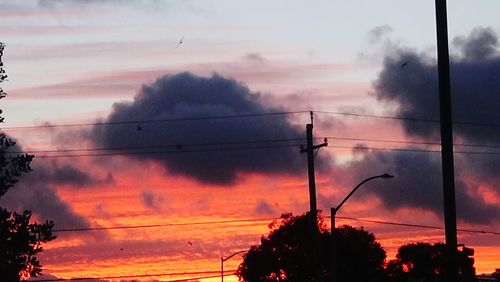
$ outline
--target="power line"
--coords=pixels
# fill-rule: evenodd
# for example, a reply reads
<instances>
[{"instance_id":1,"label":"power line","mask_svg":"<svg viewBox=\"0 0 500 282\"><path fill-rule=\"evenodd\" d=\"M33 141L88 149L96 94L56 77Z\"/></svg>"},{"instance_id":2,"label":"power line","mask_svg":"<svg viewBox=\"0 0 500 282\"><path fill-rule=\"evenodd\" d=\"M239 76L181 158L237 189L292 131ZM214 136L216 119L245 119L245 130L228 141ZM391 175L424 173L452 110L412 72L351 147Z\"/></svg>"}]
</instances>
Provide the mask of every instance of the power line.
<instances>
[{"instance_id":1,"label":"power line","mask_svg":"<svg viewBox=\"0 0 500 282\"><path fill-rule=\"evenodd\" d=\"M88 277L72 278L68 279L60 278L45 279L35 280L30 281L45 282L68 281L83 281L88 280L109 279L134 278L143 278L165 276L171 276L194 275L200 275L219 274L217 276L189 278L183 279L169 280L169 282L180 281L188 281L192 279L199 279L216 277L220 277L220 272L221 271L198 271L186 272L164 273L145 274L135 275L124 275L110 276ZM230 275L234 275L236 272L236 270L229 270L224 272L224 276Z\"/></svg>"},{"instance_id":2,"label":"power line","mask_svg":"<svg viewBox=\"0 0 500 282\"><path fill-rule=\"evenodd\" d=\"M407 117L389 116L379 115L363 114L343 112L323 111L314 111L314 113L319 113L335 115L352 116L356 117L373 118L384 119L397 120L401 120L419 122L436 123L440 124L440 120L436 119L415 118L411 117ZM500 127L500 124L490 123L483 123L464 121L453 121L453 124L458 125L476 126L489 127Z\"/></svg>"},{"instance_id":3,"label":"power line","mask_svg":"<svg viewBox=\"0 0 500 282\"><path fill-rule=\"evenodd\" d=\"M410 148L390 148L368 147L358 147L346 146L334 145L330 145L326 148L329 149L333 148L348 149L365 150L382 151L390 151L399 152L422 153L439 153L442 151L438 150L420 149L414 148L408 149ZM463 154L484 155L500 155L500 152L491 152L471 151L454 151L454 153L459 154Z\"/></svg>"},{"instance_id":4,"label":"power line","mask_svg":"<svg viewBox=\"0 0 500 282\"><path fill-rule=\"evenodd\" d=\"M432 229L444 230L445 228L444 227L427 225L415 224L405 223L395 222L376 220L364 219L360 218L348 217L344 217L336 216L336 218L341 219L351 220L358 221L374 223L398 226L411 227L421 228ZM457 231L471 233L489 234L492 235L500 235L500 232L490 231L479 230L467 229L462 229L458 228ZM331 216L327 216L328 219Z\"/></svg>"},{"instance_id":5,"label":"power line","mask_svg":"<svg viewBox=\"0 0 500 282\"><path fill-rule=\"evenodd\" d=\"M65 124L50 124L30 126L19 126L5 127L4 129L14 130L25 129L53 128L66 127L78 127L93 126L116 125L140 124L161 123L193 121L220 120L227 119L244 118L261 117L270 116L287 115L305 113L309 113L310 111L301 110L297 111L272 112L262 113L253 113L245 114L225 115L212 116L196 117L175 118L163 119L157 119L135 120L124 121L106 122L85 123Z\"/></svg>"},{"instance_id":6,"label":"power line","mask_svg":"<svg viewBox=\"0 0 500 282\"><path fill-rule=\"evenodd\" d=\"M322 138L324 138L336 140L353 141L378 142L385 143L410 144L413 145L420 145L439 146L442 144L439 142L417 141L399 140L378 139L345 137L331 136L327 136ZM455 143L454 146L465 147L491 148L500 148L500 145L491 145L475 144L471 144ZM320 139L319 137L315 139Z\"/></svg>"},{"instance_id":7,"label":"power line","mask_svg":"<svg viewBox=\"0 0 500 282\"><path fill-rule=\"evenodd\" d=\"M97 227L79 228L57 229L52 230L55 232L72 232L95 231L109 230L126 229L158 228L165 227L184 226L205 225L218 224L241 223L257 222L277 220L282 218L251 218L249 219L238 219L230 220L210 221L175 223L156 224L146 225L115 226L109 227ZM444 229L444 227L407 223L375 220L352 217L342 217L338 216L335 218L357 221L391 225L408 227L412 227L430 229ZM495 235L500 235L500 232L495 231L491 231L468 229L456 229L461 232ZM331 216L325 216L325 218L329 218Z\"/></svg>"},{"instance_id":8,"label":"power line","mask_svg":"<svg viewBox=\"0 0 500 282\"><path fill-rule=\"evenodd\" d=\"M385 116L383 115L362 114L356 113L343 112L323 111L314 111L314 113L326 114L335 115L350 116L368 118L386 119L395 120L402 120L411 121L422 122L439 123L439 120L433 119L414 118L410 117Z\"/></svg>"},{"instance_id":9,"label":"power line","mask_svg":"<svg viewBox=\"0 0 500 282\"><path fill-rule=\"evenodd\" d=\"M273 112L261 113L240 114L230 115L220 115L216 116L194 117L176 118L164 119L156 119L134 120L125 121L103 122L86 123L64 124L50 124L27 126L8 126L3 129L10 130L20 130L35 129L50 128L73 127L98 126L111 125L128 125L132 124L137 125L143 124L158 123L180 122L191 121L218 120L241 118L246 118L270 116L310 113L310 110L298 110L294 111ZM433 123L439 123L439 120L435 119L430 119L407 117L389 116L368 114L364 114L344 112L322 111L311 111L317 114L324 114L348 116L382 119L399 120ZM473 126L494 127L500 127L500 124L488 123L482 123L463 121L457 121L453 124Z\"/></svg>"},{"instance_id":10,"label":"power line","mask_svg":"<svg viewBox=\"0 0 500 282\"><path fill-rule=\"evenodd\" d=\"M136 150L155 149L165 149L170 148L178 150L181 150L187 147L197 147L220 146L242 145L255 144L262 144L275 143L297 141L301 141L305 138L290 138L286 139L278 139L256 140L225 142L201 143L190 143L186 144L180 143L166 145L156 146L140 146L118 147L93 148L73 149L40 150L28 150L24 152L19 151L7 152L5 153L14 154L22 154L26 153L30 154L43 153L60 153L81 152L104 151Z\"/></svg>"},{"instance_id":11,"label":"power line","mask_svg":"<svg viewBox=\"0 0 500 282\"><path fill-rule=\"evenodd\" d=\"M75 149L35 150L28 150L23 152L19 151L5 152L9 154L27 154L49 153L72 153L85 152L108 151L140 150L152 149L153 150L166 149L168 148L177 149L173 151L178 151L190 147L228 146L240 145L259 144L279 143L297 141L304 141L303 138L284 138L282 139L252 140L227 142L199 143L190 143L186 144L180 143L157 146L140 146L118 147L91 148ZM442 144L438 142L415 141L399 140L376 139L332 136L325 136L327 137L315 138L313 139L328 139L348 141L375 142L385 143L406 144L416 145L437 146ZM487 148L500 148L500 145L461 144L454 144L460 147ZM143 152L146 154L157 152L155 151ZM458 151L458 153L478 153L476 152L462 152ZM298 146L302 144L288 144L294 146ZM373 148L380 150L383 148ZM46 156L38 156L42 158Z\"/></svg>"},{"instance_id":12,"label":"power line","mask_svg":"<svg viewBox=\"0 0 500 282\"><path fill-rule=\"evenodd\" d=\"M105 156L128 155L166 154L189 153L203 153L212 152L233 151L252 150L273 149L291 147L299 147L301 144L280 144L278 145L256 146L245 146L224 148L196 149L187 150L183 149L167 150L142 151L132 152L113 152L95 153L73 154L43 155L37 155L36 158L60 158L83 157L98 157ZM379 151L406 152L417 153L439 153L441 150L435 150L411 148L391 148L369 147L356 147L350 146L330 145L326 148L329 149L335 148L346 149L368 150ZM500 152L469 151L454 151L454 153L459 154L486 155L500 155Z\"/></svg>"},{"instance_id":13,"label":"power line","mask_svg":"<svg viewBox=\"0 0 500 282\"><path fill-rule=\"evenodd\" d=\"M181 279L171 280L163 281L166 282L177 282L190 281L202 279L215 278L217 278L221 276L220 274L218 275L207 276L195 277ZM236 272L232 273L232 274L230 273L226 274L225 272L223 275L224 277L228 276L232 276L236 274Z\"/></svg>"},{"instance_id":14,"label":"power line","mask_svg":"<svg viewBox=\"0 0 500 282\"><path fill-rule=\"evenodd\" d=\"M297 141L303 141L303 138L285 138L281 139L255 140L205 143L172 144L159 146L139 146L117 147L92 148L74 149L37 150L29 150L25 152L17 151L5 152L9 154L22 154L26 153L30 154L45 153L65 153L84 152L107 151L139 150L144 150L148 149L155 150L171 148L177 151L190 147L227 146L257 144L279 143ZM324 139L324 138L336 140L372 142L391 143L401 144L424 145L440 145L440 142L411 141L379 139L360 138L331 136L325 136L327 137L315 138L316 139ZM500 145L461 144L454 144L457 146L481 148L500 148ZM143 153L154 153L158 151L152 151L150 152L140 152ZM295 144L292 146L298 146L301 144ZM46 156L38 156L42 158Z\"/></svg>"},{"instance_id":15,"label":"power line","mask_svg":"<svg viewBox=\"0 0 500 282\"><path fill-rule=\"evenodd\" d=\"M169 223L161 224L139 225L122 226L104 227L98 227L78 228L58 229L54 229L53 232L72 232L95 231L107 230L128 229L132 229L153 228L166 227L183 226L204 225L219 224L240 223L259 222L271 220L275 220L277 218L256 218L254 219L239 219L231 220L209 221L192 222L182 223Z\"/></svg>"},{"instance_id":16,"label":"power line","mask_svg":"<svg viewBox=\"0 0 500 282\"><path fill-rule=\"evenodd\" d=\"M280 145L256 146L237 147L223 148L200 149L196 149L188 150L181 149L162 151L131 152L102 153L78 154L56 155L39 155L35 158L57 158L80 157L96 157L105 156L128 155L134 155L157 154L166 154L189 153L201 153L214 152L231 151L252 150L271 149L291 147L299 147L299 144L284 144Z\"/></svg>"}]
</instances>

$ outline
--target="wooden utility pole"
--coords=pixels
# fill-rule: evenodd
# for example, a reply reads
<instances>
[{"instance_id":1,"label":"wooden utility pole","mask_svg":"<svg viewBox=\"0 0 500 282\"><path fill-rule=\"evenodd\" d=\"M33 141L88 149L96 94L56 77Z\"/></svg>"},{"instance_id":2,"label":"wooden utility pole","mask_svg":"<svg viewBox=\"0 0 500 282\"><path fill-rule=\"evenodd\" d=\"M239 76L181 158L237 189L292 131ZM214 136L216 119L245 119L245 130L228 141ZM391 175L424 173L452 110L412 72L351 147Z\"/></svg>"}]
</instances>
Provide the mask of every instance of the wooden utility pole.
<instances>
[{"instance_id":1,"label":"wooden utility pole","mask_svg":"<svg viewBox=\"0 0 500 282\"><path fill-rule=\"evenodd\" d=\"M328 145L325 139L324 143L317 145L313 145L313 112L311 112L311 123L306 125L306 141L307 143L306 148L301 148L301 153L307 152L308 172L309 186L310 208L310 213L314 215L315 219L317 215L316 186L315 183L315 169L314 164L315 150Z\"/></svg>"},{"instance_id":2,"label":"wooden utility pole","mask_svg":"<svg viewBox=\"0 0 500 282\"><path fill-rule=\"evenodd\" d=\"M454 167L453 148L452 112L449 59L446 0L435 0L436 14L437 42L439 91L440 113L442 170L443 180L444 213L446 248L446 282L454 282L458 281L457 250L457 234L455 196Z\"/></svg>"},{"instance_id":3,"label":"wooden utility pole","mask_svg":"<svg viewBox=\"0 0 500 282\"><path fill-rule=\"evenodd\" d=\"M313 249L312 251L314 263L316 269L315 274L317 282L323 281L323 276L321 266L320 243L320 239L318 226L317 221L317 204L316 197L315 174L314 162L315 154L315 150L316 150L322 147L327 146L326 139L324 143L316 145L313 145L313 112L310 113L311 119L311 123L306 125L306 148L301 148L300 152L302 153L307 152L308 170L309 187L310 209L310 219L312 226L313 237L311 238L312 242Z\"/></svg>"}]
</instances>

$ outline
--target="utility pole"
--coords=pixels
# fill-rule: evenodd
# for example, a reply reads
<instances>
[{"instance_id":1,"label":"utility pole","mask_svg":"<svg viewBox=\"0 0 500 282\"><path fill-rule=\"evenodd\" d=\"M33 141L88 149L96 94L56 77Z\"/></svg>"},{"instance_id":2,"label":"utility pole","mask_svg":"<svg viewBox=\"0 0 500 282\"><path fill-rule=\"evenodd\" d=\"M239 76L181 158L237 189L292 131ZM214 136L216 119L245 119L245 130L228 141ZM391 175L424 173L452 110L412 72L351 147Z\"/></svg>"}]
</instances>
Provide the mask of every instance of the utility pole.
<instances>
[{"instance_id":1,"label":"utility pole","mask_svg":"<svg viewBox=\"0 0 500 282\"><path fill-rule=\"evenodd\" d=\"M315 150L328 145L325 139L324 143L316 145L313 145L313 111L310 112L311 123L306 125L306 139L307 147L305 148L302 147L300 151L302 153L307 153L308 169L309 188L310 208L310 219L312 226L313 237L311 238L312 242L313 250L313 256L314 264L316 268L316 282L324 281L323 278L321 266L320 243L319 229L317 223L317 204L316 197L315 174L314 162L315 154Z\"/></svg>"},{"instance_id":2,"label":"utility pole","mask_svg":"<svg viewBox=\"0 0 500 282\"><path fill-rule=\"evenodd\" d=\"M440 113L441 143L442 168L443 180L444 214L445 229L446 249L446 282L454 282L458 281L457 251L457 232L455 198L454 167L453 150L453 139L452 120L451 97L450 75L447 22L447 15L446 0L435 0L436 14L437 42L439 91Z\"/></svg>"},{"instance_id":3,"label":"utility pole","mask_svg":"<svg viewBox=\"0 0 500 282\"><path fill-rule=\"evenodd\" d=\"M306 125L306 141L307 143L306 148L301 148L300 152L302 153L306 152L307 154L308 170L309 188L310 208L310 212L315 220L317 217L317 205L316 196L315 173L314 162L315 154L315 150L328 145L326 138L324 143L316 145L313 145L313 112L310 112L311 123Z\"/></svg>"}]
</instances>

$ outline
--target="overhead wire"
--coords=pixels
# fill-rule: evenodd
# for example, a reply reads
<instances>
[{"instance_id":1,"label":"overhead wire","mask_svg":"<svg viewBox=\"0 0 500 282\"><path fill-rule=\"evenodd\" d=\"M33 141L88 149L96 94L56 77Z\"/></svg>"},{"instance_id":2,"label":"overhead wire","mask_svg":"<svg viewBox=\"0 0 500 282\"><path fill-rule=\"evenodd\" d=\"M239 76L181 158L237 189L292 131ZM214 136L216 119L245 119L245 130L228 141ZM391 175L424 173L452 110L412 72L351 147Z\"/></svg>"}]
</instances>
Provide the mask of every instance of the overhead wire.
<instances>
[{"instance_id":1,"label":"overhead wire","mask_svg":"<svg viewBox=\"0 0 500 282\"><path fill-rule=\"evenodd\" d=\"M33 150L6 152L12 154L18 154L27 153L31 154L42 153L62 153L81 152L104 151L110 151L133 150L156 149L162 149L171 148L179 150L186 147L197 147L220 146L242 145L253 144L263 144L283 142L300 141L304 138L284 138L282 139L249 140L229 142L196 143L186 143L188 144L180 143L170 144L158 146L139 146L115 147L93 148L71 149L40 150Z\"/></svg>"},{"instance_id":2,"label":"overhead wire","mask_svg":"<svg viewBox=\"0 0 500 282\"><path fill-rule=\"evenodd\" d=\"M126 152L111 152L97 153L75 154L40 155L34 156L37 158L60 158L83 157L117 156L118 155L136 155L159 154L195 153L217 152L228 151L256 150L267 149L273 149L291 147L300 147L300 144L280 144L278 145L254 146L246 146L222 148L198 149L192 149L188 150L182 149L148 151ZM413 148L391 148L369 147L359 147L335 145L330 145L325 149L331 149L335 148L340 149L348 149L382 151L404 152L419 153L440 153L440 150L421 149ZM454 153L459 154L486 155L500 155L500 152L470 151L454 151Z\"/></svg>"},{"instance_id":3,"label":"overhead wire","mask_svg":"<svg viewBox=\"0 0 500 282\"><path fill-rule=\"evenodd\" d=\"M427 119L423 118L405 117L393 116L377 115L369 114L351 113L345 112L323 111L314 111L314 113L319 113L335 115L352 116L356 117L373 118L381 119L400 120L419 122L440 123L440 119ZM464 121L458 121L454 120L452 124L459 125L477 126L488 127L500 127L500 124L492 123L484 123Z\"/></svg>"},{"instance_id":4,"label":"overhead wire","mask_svg":"<svg viewBox=\"0 0 500 282\"><path fill-rule=\"evenodd\" d=\"M166 154L189 153L200 153L215 152L232 151L251 150L272 149L289 147L293 147L300 146L297 144L283 144L279 145L254 146L221 148L199 149L190 149L192 150L179 149L163 151L130 152L101 153L77 154L55 155L39 155L35 158L57 158L80 157L96 157L105 156L128 155L134 155L157 154Z\"/></svg>"},{"instance_id":5,"label":"overhead wire","mask_svg":"<svg viewBox=\"0 0 500 282\"><path fill-rule=\"evenodd\" d=\"M411 227L431 229L445 230L445 227L428 225L416 224L396 222L385 221L379 220L366 219L351 217L336 216L337 219L342 219L349 220L366 222L380 224L392 225L396 226ZM494 235L500 235L500 232L490 231L467 229L457 228L457 231L461 232L470 233L476 233ZM328 219L331 216L327 216Z\"/></svg>"},{"instance_id":6,"label":"overhead wire","mask_svg":"<svg viewBox=\"0 0 500 282\"><path fill-rule=\"evenodd\" d=\"M98 126L111 125L127 125L131 124L135 125L139 124L162 123L176 122L193 121L219 120L224 119L248 118L255 117L276 116L281 115L285 115L305 113L309 113L311 111L300 110L296 111L270 112L226 115L195 117L172 118L160 119L131 120L125 121L114 121L87 123L61 124L50 124L27 126L7 126L2 129L9 130L30 129L49 128L72 127Z\"/></svg>"},{"instance_id":7,"label":"overhead wire","mask_svg":"<svg viewBox=\"0 0 500 282\"><path fill-rule=\"evenodd\" d=\"M219 224L240 223L259 222L271 220L275 220L277 218L256 218L254 219L240 219L230 220L208 221L193 222L181 223L168 223L160 224L138 225L121 226L103 227L98 227L76 228L58 229L54 229L53 232L72 232L93 231L106 230L129 229L136 229L151 228L168 227L183 226L204 225Z\"/></svg>"},{"instance_id":8,"label":"overhead wire","mask_svg":"<svg viewBox=\"0 0 500 282\"><path fill-rule=\"evenodd\" d=\"M9 130L19 130L34 129L51 128L74 127L98 126L113 125L128 125L132 124L136 125L140 124L161 123L177 122L194 121L215 120L243 118L259 117L308 113L336 115L370 118L380 119L401 120L418 122L439 123L439 119L430 119L409 117L389 116L385 115L365 114L346 112L299 110L292 111L273 112L251 113L245 114L223 115L196 117L184 117L178 118L156 119L133 120L117 121L108 121L83 123L63 124L50 124L21 126L7 126L2 129ZM500 124L471 122L467 121L454 121L454 124L461 125L495 127L500 127Z\"/></svg>"},{"instance_id":9,"label":"overhead wire","mask_svg":"<svg viewBox=\"0 0 500 282\"><path fill-rule=\"evenodd\" d=\"M200 279L207 278L220 277L220 272L219 270L215 270L211 271L202 271L180 272L160 273L129 275L102 276L92 277L80 277L67 279L63 278L38 279L34 280L29 281L45 282L68 281L83 281L87 280L110 279L137 278L159 277L162 276L172 276L195 275L202 275L219 274L219 275L212 275L208 277L204 276L205 277L192 277L183 279L169 280L167 282L182 281L188 281L194 279ZM224 272L224 276L233 275L236 273L236 270L228 270Z\"/></svg>"},{"instance_id":10,"label":"overhead wire","mask_svg":"<svg viewBox=\"0 0 500 282\"><path fill-rule=\"evenodd\" d=\"M22 153L35 154L44 153L48 155L35 155L39 158L85 157L100 156L124 155L153 154L185 153L236 150L263 149L298 146L303 145L300 143L291 143L294 142L304 141L303 138L290 138L255 140L248 140L225 142L199 143L190 143L184 144L180 143L157 146L133 146L113 147L93 148L71 149L38 150L14 151L5 153L12 154L24 154ZM327 136L325 137L318 137L314 139L328 139L349 141L391 143L417 145L436 146L441 144L437 142L415 141L376 139L333 136ZM353 149L383 151L423 152L440 152L440 150L436 150L412 148L391 148L369 147L359 147L336 145L330 145L329 148ZM484 148L491 149L500 148L500 145L460 144L454 144L458 147ZM465 151L455 150L454 152L460 154L473 154L496 155L500 154L500 152L482 151ZM281 144L261 146L261 144L271 144L273 143L286 143ZM104 152L102 153L88 153L90 152ZM250 146L237 146L239 145L252 145ZM196 147L209 147L207 148L194 148ZM60 153L71 153L69 154L58 154ZM113 153L112 151L122 151Z\"/></svg>"},{"instance_id":11,"label":"overhead wire","mask_svg":"<svg viewBox=\"0 0 500 282\"><path fill-rule=\"evenodd\" d=\"M67 232L90 231L117 229L146 228L176 226L196 225L207 224L221 224L241 222L251 222L273 220L278 220L281 218L260 218L258 219L241 219L237 220L215 221L180 223L159 224L149 225L124 226L87 228L65 229L54 230L54 232ZM159 273L150 274L128 275L105 276L95 277L86 277L66 279L61 278L32 280L39 282L75 281L79 281L103 279L141 278L167 276L195 275L212 274L220 274L220 271L197 271L195 272L181 272ZM335 216L338 219L357 221L396 226L442 230L446 229L444 227L438 226L386 221L360 218L343 216ZM494 235L500 235L500 232L479 230L458 228L457 231L460 232L474 233ZM188 281L192 279L199 279L216 277L220 277L220 275L212 275L214 276L193 277L180 279L166 280L170 282L179 281ZM233 275L235 274L236 270L229 271L224 271L224 276ZM324 216L328 218L332 216Z\"/></svg>"},{"instance_id":12,"label":"overhead wire","mask_svg":"<svg viewBox=\"0 0 500 282\"><path fill-rule=\"evenodd\" d=\"M359 147L347 146L333 145L329 145L326 149L338 148L339 149L353 149L360 150L387 151L402 152L417 153L439 153L442 151L440 150L419 149L415 148L391 148L369 147ZM484 155L500 155L500 152L496 152L474 151L456 151L456 150L452 153L459 154Z\"/></svg>"},{"instance_id":13,"label":"overhead wire","mask_svg":"<svg viewBox=\"0 0 500 282\"><path fill-rule=\"evenodd\" d=\"M63 229L54 229L53 232L72 232L95 231L126 229L160 228L165 227L187 226L221 224L242 223L260 222L278 220L282 219L278 217L278 218L253 218L229 220L207 221L194 222L174 223L153 224L147 225L133 225L102 227L71 228ZM419 228L430 229L444 229L444 227L428 225L416 224L400 222L394 222L388 221L367 219L354 217L348 217L336 216L337 219L343 219L348 220L390 225ZM500 235L500 232L470 229L463 229L459 228L457 231L469 233L476 233L494 235ZM330 216L325 216L325 218L330 218Z\"/></svg>"}]
</instances>

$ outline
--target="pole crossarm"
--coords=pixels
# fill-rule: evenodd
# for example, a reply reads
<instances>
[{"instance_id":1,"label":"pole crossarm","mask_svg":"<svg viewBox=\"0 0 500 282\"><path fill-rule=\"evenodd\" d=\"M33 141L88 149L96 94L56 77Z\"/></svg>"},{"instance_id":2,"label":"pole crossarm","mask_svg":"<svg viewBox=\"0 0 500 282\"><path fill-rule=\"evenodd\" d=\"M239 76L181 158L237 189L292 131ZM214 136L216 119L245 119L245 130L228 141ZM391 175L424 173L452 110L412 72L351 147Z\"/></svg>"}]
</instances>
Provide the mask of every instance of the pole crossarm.
<instances>
[{"instance_id":1,"label":"pole crossarm","mask_svg":"<svg viewBox=\"0 0 500 282\"><path fill-rule=\"evenodd\" d=\"M312 150L319 149L319 148L328 146L328 143L326 142L316 145L314 145L312 146ZM300 153L304 153L308 151L309 149L310 148L306 148L302 147L300 151Z\"/></svg>"}]
</instances>

